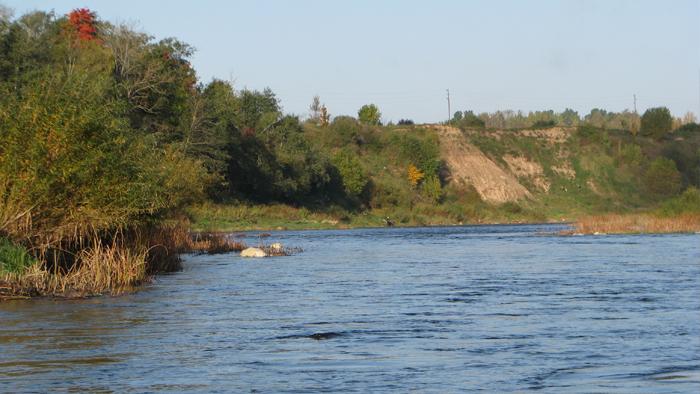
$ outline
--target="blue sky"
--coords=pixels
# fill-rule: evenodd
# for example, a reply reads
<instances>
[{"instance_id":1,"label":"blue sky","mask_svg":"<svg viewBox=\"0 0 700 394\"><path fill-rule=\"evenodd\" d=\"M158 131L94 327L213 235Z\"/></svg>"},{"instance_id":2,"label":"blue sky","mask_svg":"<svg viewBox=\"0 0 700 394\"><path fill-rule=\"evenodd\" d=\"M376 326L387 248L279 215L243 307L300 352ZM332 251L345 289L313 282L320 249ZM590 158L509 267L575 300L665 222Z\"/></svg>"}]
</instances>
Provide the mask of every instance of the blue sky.
<instances>
[{"instance_id":1,"label":"blue sky","mask_svg":"<svg viewBox=\"0 0 700 394\"><path fill-rule=\"evenodd\" d=\"M33 9L54 10L61 15L76 7L88 7L108 21L130 22L157 38L175 36L198 49L192 60L202 82L214 77L234 81L236 88L261 89L268 86L276 92L286 112L305 115L313 96L318 93L332 115L355 114L361 105L372 102L379 106L385 121L409 118L419 122L442 121L447 115L445 89L451 89L452 111L470 109L477 112L510 109L527 111L572 108L584 114L594 107L617 111L632 107L635 93L639 110L666 104L677 117L688 111L700 112L700 0L642 1L530 1L386 0L324 1L320 0L196 1L98 1L0 0L18 15Z\"/></svg>"}]
</instances>

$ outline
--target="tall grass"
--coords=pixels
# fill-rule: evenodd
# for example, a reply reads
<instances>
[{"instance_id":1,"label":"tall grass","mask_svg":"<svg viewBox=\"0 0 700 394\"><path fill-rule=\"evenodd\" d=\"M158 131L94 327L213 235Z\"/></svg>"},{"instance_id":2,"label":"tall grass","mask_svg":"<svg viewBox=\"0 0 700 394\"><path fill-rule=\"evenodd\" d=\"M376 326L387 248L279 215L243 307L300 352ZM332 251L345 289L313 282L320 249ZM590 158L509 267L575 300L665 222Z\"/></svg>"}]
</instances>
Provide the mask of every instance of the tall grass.
<instances>
[{"instance_id":1,"label":"tall grass","mask_svg":"<svg viewBox=\"0 0 700 394\"><path fill-rule=\"evenodd\" d=\"M79 243L63 243L61 250L54 249L33 250L38 257L34 258L22 247L0 238L0 257L3 261L13 261L8 269L4 264L0 268L0 299L7 298L42 296L65 297L84 297L107 294L116 295L128 292L149 281L152 276L158 273L175 271L181 269L180 254L189 252L210 253L222 253L241 250L246 247L243 243L229 239L223 234L190 234L187 223L180 222L167 225L142 227L117 231L107 234L94 234L90 237L83 237Z\"/></svg>"},{"instance_id":2,"label":"tall grass","mask_svg":"<svg viewBox=\"0 0 700 394\"><path fill-rule=\"evenodd\" d=\"M575 225L575 232L584 234L607 233L685 233L700 232L700 214L694 213L687 213L672 217L665 217L649 214L614 214L585 217L578 220Z\"/></svg>"}]
</instances>

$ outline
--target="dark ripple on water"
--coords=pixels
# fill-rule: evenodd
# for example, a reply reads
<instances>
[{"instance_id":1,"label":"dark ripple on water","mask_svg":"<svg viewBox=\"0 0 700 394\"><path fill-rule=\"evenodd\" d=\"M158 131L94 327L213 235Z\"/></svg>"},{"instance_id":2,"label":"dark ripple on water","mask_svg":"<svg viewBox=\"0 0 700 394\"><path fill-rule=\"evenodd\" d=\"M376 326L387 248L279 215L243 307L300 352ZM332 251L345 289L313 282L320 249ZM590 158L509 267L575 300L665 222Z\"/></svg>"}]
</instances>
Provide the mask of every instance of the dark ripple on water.
<instances>
[{"instance_id":1,"label":"dark ripple on water","mask_svg":"<svg viewBox=\"0 0 700 394\"><path fill-rule=\"evenodd\" d=\"M17 301L0 303L0 392L314 392L318 391L375 392L541 391L550 392L700 392L700 237L696 235L555 237L562 226L537 226L491 226L291 232L277 232L267 241L302 247L306 252L292 257L250 261L231 255L187 257L184 272L161 276L143 291L129 296L65 302L46 300Z\"/></svg>"}]
</instances>

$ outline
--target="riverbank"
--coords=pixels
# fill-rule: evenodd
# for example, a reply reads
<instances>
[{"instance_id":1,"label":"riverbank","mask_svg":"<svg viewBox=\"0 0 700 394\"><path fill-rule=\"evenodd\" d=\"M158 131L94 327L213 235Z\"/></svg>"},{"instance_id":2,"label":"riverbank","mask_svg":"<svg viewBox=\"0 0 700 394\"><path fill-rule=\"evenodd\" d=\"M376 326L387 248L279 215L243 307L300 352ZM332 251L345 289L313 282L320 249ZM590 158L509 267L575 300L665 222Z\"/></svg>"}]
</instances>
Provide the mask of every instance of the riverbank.
<instances>
[{"instance_id":1,"label":"riverbank","mask_svg":"<svg viewBox=\"0 0 700 394\"><path fill-rule=\"evenodd\" d=\"M190 233L187 227L181 223L176 225L160 227L146 233L121 235L110 242L106 242L99 239L70 255L71 261L64 255L58 257L54 254L43 254L41 258L32 258L23 266L6 267L0 264L0 300L37 297L80 298L104 295L118 295L134 291L144 284L149 282L158 274L181 270L181 255L189 253L215 254L241 251L247 247L246 243L239 239L232 239L223 234L209 233Z\"/></svg>"},{"instance_id":2,"label":"riverbank","mask_svg":"<svg viewBox=\"0 0 700 394\"><path fill-rule=\"evenodd\" d=\"M558 223L568 221L565 217L559 216L548 219L534 210L520 207L514 204L507 204L500 206L492 206L487 204L473 205L416 203L412 208L396 207L363 211L352 211L339 208L313 209L282 204L261 205L239 204L219 204L207 203L188 208L187 212L191 225L191 230L195 232L224 232L290 230L318 230L385 227L389 226L408 227L433 226L452 226L473 224L530 223Z\"/></svg>"},{"instance_id":3,"label":"riverbank","mask_svg":"<svg viewBox=\"0 0 700 394\"><path fill-rule=\"evenodd\" d=\"M509 214L503 209L500 215L497 210L492 208L487 214L471 220L458 220L450 216L447 210L433 209L431 215L424 210L409 213L395 210L387 210L357 213L350 213L343 211L322 212L282 205L218 205L210 204L191 208L189 212L192 221L191 230L197 232L224 232L299 230L322 230L387 227L387 219L391 226L404 227L477 225L482 224L518 224L571 223L573 229L562 234L597 234L674 233L691 233L700 232L700 214L683 212L679 213L665 213L659 210L640 213L612 213L593 215L578 215L567 218L565 214L554 217L542 217L523 211Z\"/></svg>"}]
</instances>

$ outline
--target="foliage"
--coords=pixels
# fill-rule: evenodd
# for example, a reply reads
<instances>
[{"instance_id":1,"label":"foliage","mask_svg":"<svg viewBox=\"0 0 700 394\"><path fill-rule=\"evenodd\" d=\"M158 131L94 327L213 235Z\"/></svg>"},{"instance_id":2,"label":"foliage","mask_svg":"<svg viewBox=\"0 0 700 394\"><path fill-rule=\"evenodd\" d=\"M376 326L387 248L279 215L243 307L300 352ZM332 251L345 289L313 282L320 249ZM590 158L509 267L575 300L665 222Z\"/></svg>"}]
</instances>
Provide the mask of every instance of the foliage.
<instances>
[{"instance_id":1,"label":"foliage","mask_svg":"<svg viewBox=\"0 0 700 394\"><path fill-rule=\"evenodd\" d=\"M361 107L358 112L358 118L360 122L371 125L381 125L381 113L378 107L374 104L368 104Z\"/></svg>"},{"instance_id":2,"label":"foliage","mask_svg":"<svg viewBox=\"0 0 700 394\"><path fill-rule=\"evenodd\" d=\"M85 8L72 10L68 15L68 19L69 23L76 32L78 39L85 41L90 41L97 38L96 18L96 14Z\"/></svg>"},{"instance_id":3,"label":"foliage","mask_svg":"<svg viewBox=\"0 0 700 394\"><path fill-rule=\"evenodd\" d=\"M645 111L641 119L640 135L649 136L656 139L660 139L672 130L673 119L669 110L665 107L658 107L654 108L651 108Z\"/></svg>"},{"instance_id":4,"label":"foliage","mask_svg":"<svg viewBox=\"0 0 700 394\"><path fill-rule=\"evenodd\" d=\"M414 121L410 119L400 119L397 123L397 125L406 126L410 126L414 125Z\"/></svg>"},{"instance_id":5,"label":"foliage","mask_svg":"<svg viewBox=\"0 0 700 394\"><path fill-rule=\"evenodd\" d=\"M481 128L485 127L485 121L477 116L475 115L473 111L466 111L462 112L460 111L456 111L450 123L458 127L463 128Z\"/></svg>"},{"instance_id":6,"label":"foliage","mask_svg":"<svg viewBox=\"0 0 700 394\"><path fill-rule=\"evenodd\" d=\"M423 195L427 197L429 201L434 203L438 203L442 200L443 196L443 192L441 183L439 178L433 175L425 179L422 184L422 189Z\"/></svg>"},{"instance_id":7,"label":"foliage","mask_svg":"<svg viewBox=\"0 0 700 394\"><path fill-rule=\"evenodd\" d=\"M675 163L671 160L663 157L659 157L652 162L646 171L644 180L647 191L654 197L661 199L670 197L677 194L680 190L681 186L681 176L677 169Z\"/></svg>"},{"instance_id":8,"label":"foliage","mask_svg":"<svg viewBox=\"0 0 700 394\"><path fill-rule=\"evenodd\" d=\"M700 133L700 124L694 122L690 122L683 125L675 130L676 132L685 133Z\"/></svg>"},{"instance_id":9,"label":"foliage","mask_svg":"<svg viewBox=\"0 0 700 394\"><path fill-rule=\"evenodd\" d=\"M369 180L367 175L364 170L360 159L357 154L351 150L346 148L339 151L333 158L333 164L339 171L344 189L349 196L357 198L363 193L368 184Z\"/></svg>"},{"instance_id":10,"label":"foliage","mask_svg":"<svg viewBox=\"0 0 700 394\"><path fill-rule=\"evenodd\" d=\"M418 134L401 134L393 137L392 145L398 147L399 154L403 160L414 165L426 176L437 175L442 165L439 149L437 141L428 136L421 136Z\"/></svg>"},{"instance_id":11,"label":"foliage","mask_svg":"<svg viewBox=\"0 0 700 394\"><path fill-rule=\"evenodd\" d=\"M539 120L534 123L533 122L532 128L550 128L556 126L556 121L554 120Z\"/></svg>"},{"instance_id":12,"label":"foliage","mask_svg":"<svg viewBox=\"0 0 700 394\"><path fill-rule=\"evenodd\" d=\"M412 187L416 187L424 178L425 174L413 164L409 164L407 168L407 177Z\"/></svg>"},{"instance_id":13,"label":"foliage","mask_svg":"<svg viewBox=\"0 0 700 394\"><path fill-rule=\"evenodd\" d=\"M0 275L4 273L13 273L17 274L21 273L36 263L36 259L30 255L25 248L12 242L8 239L0 236Z\"/></svg>"},{"instance_id":14,"label":"foliage","mask_svg":"<svg viewBox=\"0 0 700 394\"><path fill-rule=\"evenodd\" d=\"M700 213L700 190L695 187L689 187L680 195L666 201L662 205L660 209L661 213L667 216L679 215L685 213Z\"/></svg>"},{"instance_id":15,"label":"foliage","mask_svg":"<svg viewBox=\"0 0 700 394\"><path fill-rule=\"evenodd\" d=\"M325 104L321 106L320 113L320 117L319 121L321 126L324 127L328 126L330 122L330 118L331 116L327 109L327 108Z\"/></svg>"}]
</instances>

